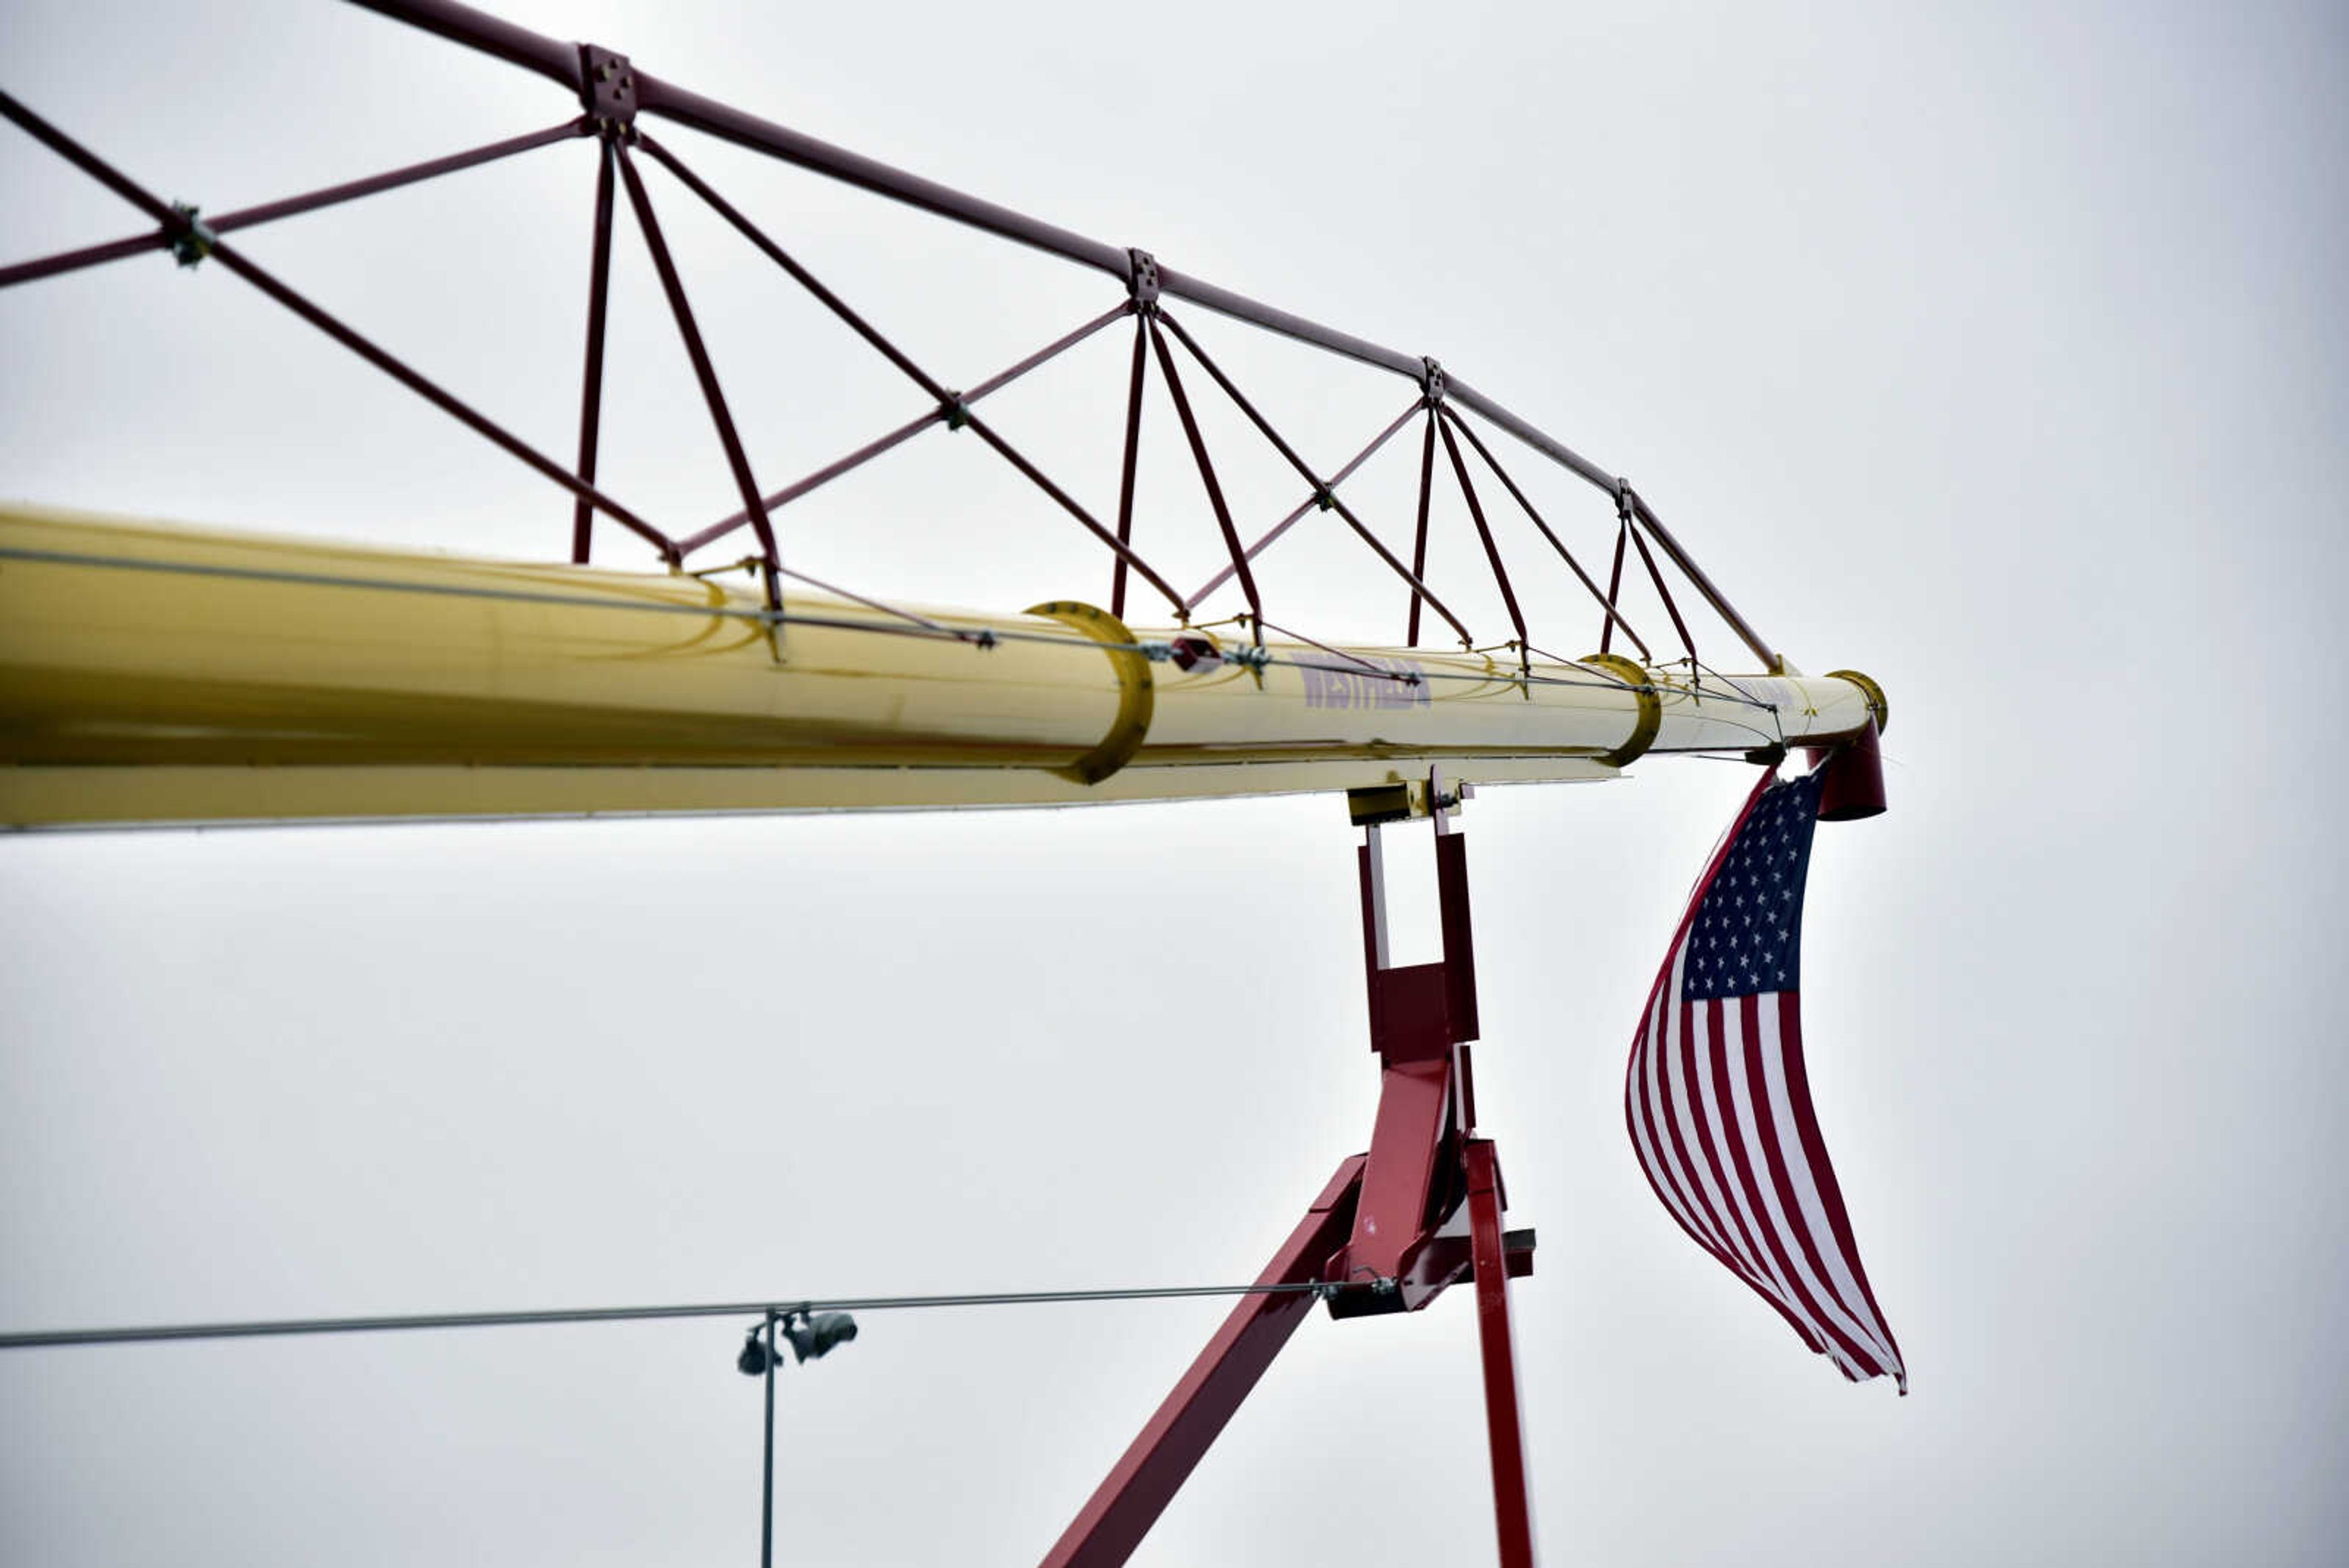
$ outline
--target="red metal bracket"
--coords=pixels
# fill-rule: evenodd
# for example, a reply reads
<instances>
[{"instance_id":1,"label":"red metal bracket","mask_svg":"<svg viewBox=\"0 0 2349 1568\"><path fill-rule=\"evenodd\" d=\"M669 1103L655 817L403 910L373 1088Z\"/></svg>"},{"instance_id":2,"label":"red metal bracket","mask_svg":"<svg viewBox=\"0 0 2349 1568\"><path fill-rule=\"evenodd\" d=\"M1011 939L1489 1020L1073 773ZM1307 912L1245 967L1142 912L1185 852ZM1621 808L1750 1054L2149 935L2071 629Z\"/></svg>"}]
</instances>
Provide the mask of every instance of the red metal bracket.
<instances>
[{"instance_id":1,"label":"red metal bracket","mask_svg":"<svg viewBox=\"0 0 2349 1568\"><path fill-rule=\"evenodd\" d=\"M1319 1283L1333 1319L1418 1310L1464 1277L1475 1278L1502 1568L1533 1568L1532 1540L1506 1280L1532 1273L1534 1232L1502 1230L1505 1194L1494 1144L1476 1137L1467 1046L1478 1029L1464 841L1448 822L1460 802L1432 774L1424 796L1434 828L1444 957L1433 964L1388 966L1380 828L1412 813L1411 788L1365 793L1352 804L1366 837L1358 853L1372 1046L1381 1059L1382 1088L1369 1152L1347 1158L1257 1282L1267 1286ZM1045 1558L1046 1568L1114 1568L1127 1560L1302 1320L1313 1296L1294 1291L1244 1297Z\"/></svg>"},{"instance_id":2,"label":"red metal bracket","mask_svg":"<svg viewBox=\"0 0 2349 1568\"><path fill-rule=\"evenodd\" d=\"M1159 266L1151 254L1139 248L1129 247L1129 287L1132 299L1138 311L1147 315L1155 314L1162 289L1162 280Z\"/></svg>"},{"instance_id":3,"label":"red metal bracket","mask_svg":"<svg viewBox=\"0 0 2349 1568\"><path fill-rule=\"evenodd\" d=\"M582 105L599 131L607 136L623 136L632 129L637 108L636 78L626 56L590 44L579 45L582 84L580 94Z\"/></svg>"},{"instance_id":4,"label":"red metal bracket","mask_svg":"<svg viewBox=\"0 0 2349 1568\"><path fill-rule=\"evenodd\" d=\"M1459 803L1433 774L1427 789L1433 827L1444 955L1436 963L1389 966L1380 835L1392 810L1371 809L1358 857L1372 1048L1381 1059L1381 1092L1361 1199L1345 1264L1346 1292L1332 1302L1333 1314L1346 1316L1417 1309L1451 1281L1415 1267L1419 1256L1458 1210L1464 1192L1459 1145L1475 1129L1467 1054L1479 1032L1464 839L1451 830L1449 815Z\"/></svg>"}]
</instances>

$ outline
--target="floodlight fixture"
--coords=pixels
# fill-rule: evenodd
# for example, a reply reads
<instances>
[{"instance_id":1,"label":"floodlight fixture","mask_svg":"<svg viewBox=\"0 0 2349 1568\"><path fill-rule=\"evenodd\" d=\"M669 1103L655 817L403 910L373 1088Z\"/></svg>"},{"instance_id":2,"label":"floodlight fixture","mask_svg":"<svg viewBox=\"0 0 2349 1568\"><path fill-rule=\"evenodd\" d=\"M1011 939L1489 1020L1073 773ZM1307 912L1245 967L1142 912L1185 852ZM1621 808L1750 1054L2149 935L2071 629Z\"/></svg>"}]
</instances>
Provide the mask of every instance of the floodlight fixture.
<instances>
[{"instance_id":1,"label":"floodlight fixture","mask_svg":"<svg viewBox=\"0 0 2349 1568\"><path fill-rule=\"evenodd\" d=\"M852 1314L843 1312L800 1315L795 1323L786 1323L782 1328L782 1335L791 1345L797 1360L802 1363L823 1356L837 1345L856 1339L859 1328Z\"/></svg>"},{"instance_id":2,"label":"floodlight fixture","mask_svg":"<svg viewBox=\"0 0 2349 1568\"><path fill-rule=\"evenodd\" d=\"M736 1361L738 1370L747 1376L765 1376L773 1366L781 1365L781 1358L769 1330L775 1329L791 1348L795 1361L802 1363L823 1356L837 1345L857 1338L858 1325L851 1314L843 1313L808 1314L802 1311L779 1313L750 1329Z\"/></svg>"}]
</instances>

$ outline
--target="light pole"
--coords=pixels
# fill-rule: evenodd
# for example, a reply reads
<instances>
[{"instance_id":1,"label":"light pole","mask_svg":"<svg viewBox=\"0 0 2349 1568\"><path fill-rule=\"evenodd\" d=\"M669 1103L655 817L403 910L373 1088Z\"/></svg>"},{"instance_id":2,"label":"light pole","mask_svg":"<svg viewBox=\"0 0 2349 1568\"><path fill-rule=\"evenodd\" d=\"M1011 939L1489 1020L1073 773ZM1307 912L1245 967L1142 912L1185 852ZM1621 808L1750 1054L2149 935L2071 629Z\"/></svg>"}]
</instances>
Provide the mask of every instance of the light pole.
<instances>
[{"instance_id":1,"label":"light pole","mask_svg":"<svg viewBox=\"0 0 2349 1568\"><path fill-rule=\"evenodd\" d=\"M774 1463L774 1418L775 1371L780 1360L777 1345L778 1326L800 1363L825 1355L835 1345L856 1338L858 1331L854 1316L843 1312L811 1315L805 1309L768 1309L761 1324L751 1328L737 1358L737 1369L747 1376L761 1376L764 1381L764 1449L762 1481L761 1568L772 1568L772 1499Z\"/></svg>"}]
</instances>

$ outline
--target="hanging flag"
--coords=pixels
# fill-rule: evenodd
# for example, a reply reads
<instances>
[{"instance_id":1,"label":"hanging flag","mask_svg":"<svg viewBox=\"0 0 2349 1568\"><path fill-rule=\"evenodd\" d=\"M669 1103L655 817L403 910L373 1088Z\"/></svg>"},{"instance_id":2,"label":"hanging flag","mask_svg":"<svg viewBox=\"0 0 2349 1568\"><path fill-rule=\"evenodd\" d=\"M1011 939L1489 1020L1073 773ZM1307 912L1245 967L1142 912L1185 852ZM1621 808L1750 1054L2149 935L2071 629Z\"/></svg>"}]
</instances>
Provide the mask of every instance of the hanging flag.
<instances>
[{"instance_id":1,"label":"hanging flag","mask_svg":"<svg viewBox=\"0 0 2349 1568\"><path fill-rule=\"evenodd\" d=\"M1699 882L1654 987L1630 1055L1626 1085L1626 1119L1640 1161L1659 1198L1690 1236L1779 1312L1805 1342L1856 1381L1889 1374L1906 1395L1906 1368L1868 1284L1808 1095L1799 1022L1799 955L1804 890L1824 770L1783 784L1764 774Z\"/></svg>"}]
</instances>

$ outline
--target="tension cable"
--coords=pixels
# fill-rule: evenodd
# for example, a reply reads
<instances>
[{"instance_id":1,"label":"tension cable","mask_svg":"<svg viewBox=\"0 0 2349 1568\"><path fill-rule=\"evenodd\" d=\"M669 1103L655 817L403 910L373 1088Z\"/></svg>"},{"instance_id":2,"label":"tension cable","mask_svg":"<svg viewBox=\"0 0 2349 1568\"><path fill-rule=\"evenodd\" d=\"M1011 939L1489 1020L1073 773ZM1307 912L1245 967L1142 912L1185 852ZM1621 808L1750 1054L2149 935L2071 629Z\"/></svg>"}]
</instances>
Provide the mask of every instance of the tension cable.
<instances>
[{"instance_id":1,"label":"tension cable","mask_svg":"<svg viewBox=\"0 0 2349 1568\"><path fill-rule=\"evenodd\" d=\"M0 1334L0 1350L295 1335L696 1318L746 1315L788 1319L823 1312L874 1311L1280 1294L1329 1295L1340 1287L1330 1282L1168 1286L822 1299L777 1299L731 1303L259 1321L33 1332Z\"/></svg>"}]
</instances>

